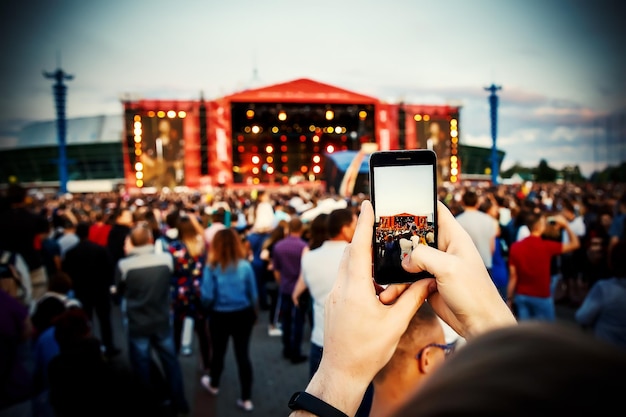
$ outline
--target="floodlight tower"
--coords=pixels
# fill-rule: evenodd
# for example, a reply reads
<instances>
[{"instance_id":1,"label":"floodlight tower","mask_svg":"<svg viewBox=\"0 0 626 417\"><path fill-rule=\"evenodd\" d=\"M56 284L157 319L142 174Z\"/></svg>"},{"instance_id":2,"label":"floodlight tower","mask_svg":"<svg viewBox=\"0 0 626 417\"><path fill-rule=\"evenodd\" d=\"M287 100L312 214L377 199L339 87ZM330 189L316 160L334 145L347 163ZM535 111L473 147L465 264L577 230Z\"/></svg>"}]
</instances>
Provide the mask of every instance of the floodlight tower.
<instances>
[{"instance_id":1,"label":"floodlight tower","mask_svg":"<svg viewBox=\"0 0 626 417\"><path fill-rule=\"evenodd\" d=\"M492 139L491 160L491 170L492 184L497 186L499 173L496 142L497 140L497 116L498 102L499 100L496 91L500 90L503 87L493 84L483 88L491 93L488 98L490 106L491 132Z\"/></svg>"},{"instance_id":2,"label":"floodlight tower","mask_svg":"<svg viewBox=\"0 0 626 417\"><path fill-rule=\"evenodd\" d=\"M43 72L44 78L52 79L56 81L53 86L53 90L57 115L57 130L59 149L58 166L59 172L60 194L64 194L67 192L68 170L68 163L66 153L66 120L65 109L67 88L63 81L66 80L72 80L74 76L68 74L58 67L55 72Z\"/></svg>"}]
</instances>

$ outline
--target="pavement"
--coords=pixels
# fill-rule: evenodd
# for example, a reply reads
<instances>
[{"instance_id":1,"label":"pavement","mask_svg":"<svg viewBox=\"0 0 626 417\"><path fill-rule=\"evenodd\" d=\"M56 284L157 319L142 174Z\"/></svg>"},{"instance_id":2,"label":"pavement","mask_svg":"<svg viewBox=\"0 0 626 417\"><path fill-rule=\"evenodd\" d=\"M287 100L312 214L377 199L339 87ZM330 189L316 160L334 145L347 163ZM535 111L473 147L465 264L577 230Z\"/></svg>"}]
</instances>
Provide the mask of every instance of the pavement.
<instances>
[{"instance_id":1,"label":"pavement","mask_svg":"<svg viewBox=\"0 0 626 417\"><path fill-rule=\"evenodd\" d=\"M239 417L249 414L259 416L287 416L290 411L287 404L293 392L304 389L308 382L308 361L298 364L293 364L282 357L281 337L268 336L269 313L262 310L257 323L254 327L250 344L250 353L253 369L253 380L252 399L255 409L251 412L247 412L237 407L236 403L240 393L237 369L232 342L229 342L219 393L215 396L209 393L201 386L202 368L201 360L198 350L197 337L193 339L191 355L185 356L181 354L179 358L183 372L186 394L191 407L190 417ZM123 352L114 359L128 365L126 339L123 331L120 312L118 306L113 306L114 341ZM310 348L310 325L306 323L302 347L302 353L308 355ZM97 323L95 323L96 335L98 334Z\"/></svg>"},{"instance_id":2,"label":"pavement","mask_svg":"<svg viewBox=\"0 0 626 417\"><path fill-rule=\"evenodd\" d=\"M252 400L254 404L254 411L247 412L237 407L236 402L240 394L237 369L231 340L225 360L225 366L218 395L214 396L206 391L201 385L202 367L196 338L193 339L191 355L180 357L187 397L191 407L191 417L240 417L247 414L259 416L287 416L290 412L287 403L293 392L304 389L308 382L308 361L295 365L282 358L281 337L270 337L267 332L269 319L267 311L262 311L257 323L253 329L250 345L250 352L254 376ZM128 362L126 342L122 327L120 312L118 306L113 306L114 340L122 352L115 360ZM574 322L574 307L557 304L556 308L558 320ZM308 355L310 347L310 327L307 322L303 339L302 352Z\"/></svg>"}]
</instances>

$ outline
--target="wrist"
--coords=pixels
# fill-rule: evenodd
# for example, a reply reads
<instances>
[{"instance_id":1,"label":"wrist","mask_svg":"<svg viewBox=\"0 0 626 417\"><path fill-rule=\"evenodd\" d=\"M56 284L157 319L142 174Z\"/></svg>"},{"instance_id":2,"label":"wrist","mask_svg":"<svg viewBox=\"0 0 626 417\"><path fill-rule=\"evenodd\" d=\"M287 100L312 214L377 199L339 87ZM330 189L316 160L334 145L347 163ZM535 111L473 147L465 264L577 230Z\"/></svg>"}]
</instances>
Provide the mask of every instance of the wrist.
<instances>
[{"instance_id":1,"label":"wrist","mask_svg":"<svg viewBox=\"0 0 626 417\"><path fill-rule=\"evenodd\" d=\"M352 376L344 375L340 369L327 369L323 360L318 369L307 386L305 391L310 394L347 415L354 415L361 403L369 382L360 383ZM303 415L311 415L305 412Z\"/></svg>"},{"instance_id":2,"label":"wrist","mask_svg":"<svg viewBox=\"0 0 626 417\"><path fill-rule=\"evenodd\" d=\"M503 302L501 308L494 309L489 315L480 320L475 321L472 325L468 326L468 330L465 338L470 339L492 330L499 328L516 325L517 321L511 310L507 304ZM513 298L511 296L506 302L512 302Z\"/></svg>"}]
</instances>

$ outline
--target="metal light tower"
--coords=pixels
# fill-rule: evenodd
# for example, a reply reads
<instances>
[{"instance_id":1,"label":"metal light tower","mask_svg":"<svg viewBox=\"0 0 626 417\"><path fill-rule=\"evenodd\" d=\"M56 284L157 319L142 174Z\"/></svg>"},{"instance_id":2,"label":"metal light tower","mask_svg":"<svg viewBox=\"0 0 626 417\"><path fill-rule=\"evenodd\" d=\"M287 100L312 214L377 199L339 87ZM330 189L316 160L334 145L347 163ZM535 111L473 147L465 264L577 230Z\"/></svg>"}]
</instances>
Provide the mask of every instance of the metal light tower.
<instances>
[{"instance_id":1,"label":"metal light tower","mask_svg":"<svg viewBox=\"0 0 626 417\"><path fill-rule=\"evenodd\" d=\"M496 143L497 139L497 119L498 97L495 93L503 87L493 84L483 88L491 93L488 98L490 106L491 132L492 139L491 160L491 168L492 184L497 186L499 173Z\"/></svg>"},{"instance_id":2,"label":"metal light tower","mask_svg":"<svg viewBox=\"0 0 626 417\"><path fill-rule=\"evenodd\" d=\"M53 79L57 82L53 86L53 91L55 99L55 104L57 115L57 129L59 148L59 154L58 163L59 171L60 193L64 195L67 191L68 174L66 150L66 120L65 109L67 88L63 81L66 80L71 80L75 77L66 73L60 68L53 72L43 72L44 78Z\"/></svg>"}]
</instances>

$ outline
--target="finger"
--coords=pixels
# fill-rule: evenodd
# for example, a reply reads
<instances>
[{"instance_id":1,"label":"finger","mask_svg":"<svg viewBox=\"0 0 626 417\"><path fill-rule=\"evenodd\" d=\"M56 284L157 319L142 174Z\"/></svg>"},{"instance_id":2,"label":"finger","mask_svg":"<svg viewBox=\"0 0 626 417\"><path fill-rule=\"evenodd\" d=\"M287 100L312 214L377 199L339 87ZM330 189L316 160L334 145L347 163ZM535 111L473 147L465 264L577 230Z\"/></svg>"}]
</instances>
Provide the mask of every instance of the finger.
<instances>
[{"instance_id":1,"label":"finger","mask_svg":"<svg viewBox=\"0 0 626 417\"><path fill-rule=\"evenodd\" d=\"M371 283L372 276L371 271L372 255L371 251L374 216L371 204L368 200L364 200L361 206L361 210L353 237L350 244L345 249L339 267L338 277L335 282L335 287L340 286L344 281L359 278L367 279ZM373 293L376 290L371 286Z\"/></svg>"},{"instance_id":2,"label":"finger","mask_svg":"<svg viewBox=\"0 0 626 417\"><path fill-rule=\"evenodd\" d=\"M392 317L393 322L402 323L408 323L427 298L429 294L430 283L426 280L421 280L413 283L407 287L397 299L390 309L390 313ZM402 329L403 332L406 329Z\"/></svg>"},{"instance_id":3,"label":"finger","mask_svg":"<svg viewBox=\"0 0 626 417\"><path fill-rule=\"evenodd\" d=\"M393 304L412 284L393 284L384 289L379 295L379 300L384 304ZM429 294L436 290L436 283L434 279L430 278L426 278L418 281L420 286L425 285L427 288L427 293Z\"/></svg>"},{"instance_id":4,"label":"finger","mask_svg":"<svg viewBox=\"0 0 626 417\"><path fill-rule=\"evenodd\" d=\"M427 271L436 276L444 272L443 268L451 268L457 261L456 257L440 250L431 247L426 245L417 245L419 246L412 250L411 255L402 260L402 267L408 272L417 273L415 272Z\"/></svg>"}]
</instances>

